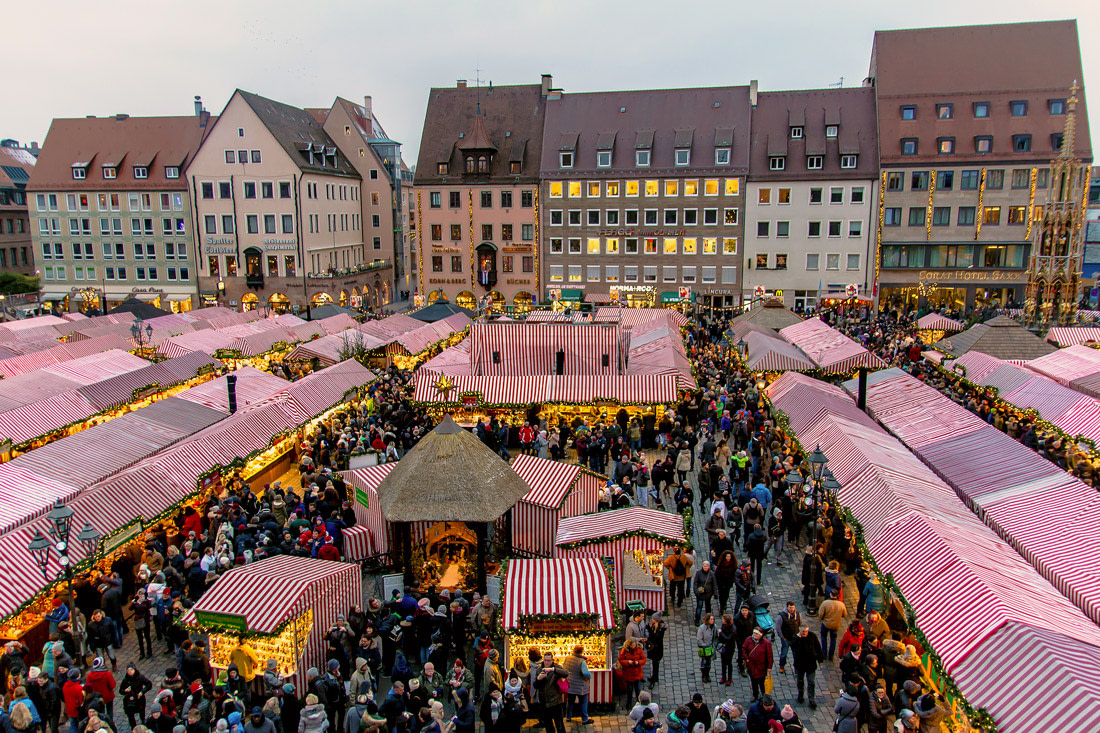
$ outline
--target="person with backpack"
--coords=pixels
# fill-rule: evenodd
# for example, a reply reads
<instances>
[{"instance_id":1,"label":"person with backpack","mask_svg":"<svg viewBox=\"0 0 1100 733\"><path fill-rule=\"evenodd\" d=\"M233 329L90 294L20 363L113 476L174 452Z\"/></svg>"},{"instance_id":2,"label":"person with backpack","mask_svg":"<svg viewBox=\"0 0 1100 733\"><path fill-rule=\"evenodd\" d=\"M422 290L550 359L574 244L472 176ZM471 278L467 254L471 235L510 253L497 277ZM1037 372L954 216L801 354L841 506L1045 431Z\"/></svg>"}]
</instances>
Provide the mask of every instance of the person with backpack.
<instances>
[{"instance_id":1,"label":"person with backpack","mask_svg":"<svg viewBox=\"0 0 1100 733\"><path fill-rule=\"evenodd\" d=\"M756 586L755 577L749 560L746 556L742 560L735 574L734 581L736 593L735 604L738 608L744 604L747 604L750 596L754 593Z\"/></svg>"},{"instance_id":2,"label":"person with backpack","mask_svg":"<svg viewBox=\"0 0 1100 733\"><path fill-rule=\"evenodd\" d=\"M674 605L678 608L682 608L685 594L685 584L693 562L691 558L686 556L681 547L675 547L673 553L663 563L668 572L669 588L669 607Z\"/></svg>"}]
</instances>

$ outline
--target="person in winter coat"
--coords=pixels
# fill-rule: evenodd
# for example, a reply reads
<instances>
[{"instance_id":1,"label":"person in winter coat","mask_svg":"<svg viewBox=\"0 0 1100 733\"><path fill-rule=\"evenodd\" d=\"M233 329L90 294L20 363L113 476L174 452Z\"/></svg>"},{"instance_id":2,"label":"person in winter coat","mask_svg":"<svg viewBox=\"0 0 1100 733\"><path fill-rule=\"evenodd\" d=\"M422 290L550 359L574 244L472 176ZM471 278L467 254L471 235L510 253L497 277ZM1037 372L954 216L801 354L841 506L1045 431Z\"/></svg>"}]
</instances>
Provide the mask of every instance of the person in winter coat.
<instances>
[{"instance_id":1,"label":"person in winter coat","mask_svg":"<svg viewBox=\"0 0 1100 733\"><path fill-rule=\"evenodd\" d=\"M305 706L302 708L298 725L298 733L325 733L329 727L329 723L324 706L320 704L316 695L308 694L305 700Z\"/></svg>"},{"instance_id":2,"label":"person in winter coat","mask_svg":"<svg viewBox=\"0 0 1100 733\"><path fill-rule=\"evenodd\" d=\"M369 666L365 658L357 658L355 662L355 669L352 673L350 679L350 693L353 698L373 690L373 677L369 669Z\"/></svg>"},{"instance_id":3,"label":"person in winter coat","mask_svg":"<svg viewBox=\"0 0 1100 733\"><path fill-rule=\"evenodd\" d=\"M256 706L252 708L249 718L242 727L242 733L275 733L275 726L273 722L265 716L261 707Z\"/></svg>"},{"instance_id":4,"label":"person in winter coat","mask_svg":"<svg viewBox=\"0 0 1100 733\"><path fill-rule=\"evenodd\" d=\"M697 646L700 659L700 669L703 683L710 683L710 672L717 643L718 632L713 614L707 613L697 631Z\"/></svg>"},{"instance_id":5,"label":"person in winter coat","mask_svg":"<svg viewBox=\"0 0 1100 733\"><path fill-rule=\"evenodd\" d=\"M543 723L546 733L565 733L565 729L563 713L564 699L557 685L557 679L567 679L569 673L560 665L555 663L553 655L547 652L538 667L532 669L533 685L536 689L543 706Z\"/></svg>"},{"instance_id":6,"label":"person in winter coat","mask_svg":"<svg viewBox=\"0 0 1100 733\"><path fill-rule=\"evenodd\" d=\"M626 703L629 704L636 699L641 690L641 681L644 675L644 666L646 662L646 655L644 650L636 639L631 638L626 640L618 656L618 660L622 671L622 676L627 688L626 693Z\"/></svg>"},{"instance_id":7,"label":"person in winter coat","mask_svg":"<svg viewBox=\"0 0 1100 733\"><path fill-rule=\"evenodd\" d=\"M301 703L297 695L293 684L285 683L283 689L281 712L281 721L283 733L297 733L301 712Z\"/></svg>"},{"instance_id":8,"label":"person in winter coat","mask_svg":"<svg viewBox=\"0 0 1100 733\"><path fill-rule=\"evenodd\" d=\"M762 583L762 574L764 559L766 555L768 538L761 524L756 522L746 538L744 545L746 553L752 564L756 579L756 584Z\"/></svg>"},{"instance_id":9,"label":"person in winter coat","mask_svg":"<svg viewBox=\"0 0 1100 733\"><path fill-rule=\"evenodd\" d=\"M769 694L764 694L748 708L746 720L746 729L748 733L767 733L769 729L769 721L780 720L780 711L774 698Z\"/></svg>"},{"instance_id":10,"label":"person in winter coat","mask_svg":"<svg viewBox=\"0 0 1100 733\"><path fill-rule=\"evenodd\" d=\"M647 655L652 664L652 672L648 679L650 690L659 682L659 668L664 655L664 638L667 630L667 626L658 614L654 614L650 622L644 644Z\"/></svg>"},{"instance_id":11,"label":"person in winter coat","mask_svg":"<svg viewBox=\"0 0 1100 733\"><path fill-rule=\"evenodd\" d=\"M847 629L842 637L838 647L838 654L843 658L853 646L864 647L865 632L862 623L858 620L854 620L849 624Z\"/></svg>"},{"instance_id":12,"label":"person in winter coat","mask_svg":"<svg viewBox=\"0 0 1100 733\"><path fill-rule=\"evenodd\" d=\"M720 554L714 565L714 572L718 597L718 613L723 614L729 602L730 592L734 583L738 566L736 558L732 549L727 549Z\"/></svg>"},{"instance_id":13,"label":"person in winter coat","mask_svg":"<svg viewBox=\"0 0 1100 733\"><path fill-rule=\"evenodd\" d=\"M19 731L32 731L40 729L43 721L39 712L24 686L20 685L13 692L7 715L11 718L11 725ZM23 710L17 710L17 706L22 706Z\"/></svg>"},{"instance_id":14,"label":"person in winter coat","mask_svg":"<svg viewBox=\"0 0 1100 733\"><path fill-rule=\"evenodd\" d=\"M751 681L753 702L764 694L765 680L774 662L771 642L764 637L763 631L759 628L754 628L751 637L743 643L743 655L747 671Z\"/></svg>"},{"instance_id":15,"label":"person in winter coat","mask_svg":"<svg viewBox=\"0 0 1100 733\"><path fill-rule=\"evenodd\" d=\"M938 696L931 694L924 694L916 702L915 712L920 720L920 733L935 733L941 730L941 722L947 715L946 709L940 705L941 700Z\"/></svg>"},{"instance_id":16,"label":"person in winter coat","mask_svg":"<svg viewBox=\"0 0 1100 733\"><path fill-rule=\"evenodd\" d=\"M284 679L278 670L277 660L273 658L269 658L266 662L263 675L264 693L265 697L269 698L278 693L284 683Z\"/></svg>"},{"instance_id":17,"label":"person in winter coat","mask_svg":"<svg viewBox=\"0 0 1100 733\"><path fill-rule=\"evenodd\" d=\"M48 676L44 670L39 672L38 677L36 681L39 689L39 710L46 722L43 729L45 733L47 726L50 733L59 733L59 720L61 716L62 702L62 695L61 690L53 680L52 676Z\"/></svg>"},{"instance_id":18,"label":"person in winter coat","mask_svg":"<svg viewBox=\"0 0 1100 733\"><path fill-rule=\"evenodd\" d=\"M135 727L143 719L146 708L146 695L152 688L152 682L140 672L133 663L127 665L124 675L118 686L118 691L122 696L123 711L131 728Z\"/></svg>"},{"instance_id":19,"label":"person in winter coat","mask_svg":"<svg viewBox=\"0 0 1100 733\"><path fill-rule=\"evenodd\" d=\"M875 686L870 701L870 706L868 722L869 733L887 733L888 717L894 713L894 708L888 696L884 684L880 683Z\"/></svg>"},{"instance_id":20,"label":"person in winter coat","mask_svg":"<svg viewBox=\"0 0 1100 733\"><path fill-rule=\"evenodd\" d=\"M582 726L591 723L588 712L588 705L592 675L587 665L587 661L583 654L583 645L576 645L571 655L562 661L562 665L568 673L568 682L566 712L566 718L573 721L573 713L575 700L580 712ZM627 641L632 641L637 645L641 643L635 638ZM639 667L639 681L642 675ZM620 663L623 658L620 653ZM643 661L646 656L642 655Z\"/></svg>"},{"instance_id":21,"label":"person in winter coat","mask_svg":"<svg viewBox=\"0 0 1100 733\"><path fill-rule=\"evenodd\" d=\"M720 667L720 677L719 684L728 686L732 684L732 678L733 660L736 654L738 642L737 637L737 632L732 616L727 614L722 616L723 623L718 632L716 651L719 655Z\"/></svg>"},{"instance_id":22,"label":"person in winter coat","mask_svg":"<svg viewBox=\"0 0 1100 733\"><path fill-rule=\"evenodd\" d=\"M83 702L84 692L80 680L80 671L73 668L68 670L65 683L62 690L65 714L69 721L70 733L78 733L78 725L80 717L80 709Z\"/></svg>"},{"instance_id":23,"label":"person in winter coat","mask_svg":"<svg viewBox=\"0 0 1100 733\"><path fill-rule=\"evenodd\" d=\"M711 603L716 591L716 579L709 560L704 560L701 566L694 576L693 591L696 601L694 618L696 627L699 625L703 612L711 613Z\"/></svg>"},{"instance_id":24,"label":"person in winter coat","mask_svg":"<svg viewBox=\"0 0 1100 733\"><path fill-rule=\"evenodd\" d=\"M739 609L743 604L747 604L749 598L755 590L756 586L755 579L749 558L745 557L742 561L735 574L736 605Z\"/></svg>"},{"instance_id":25,"label":"person in winter coat","mask_svg":"<svg viewBox=\"0 0 1100 733\"><path fill-rule=\"evenodd\" d=\"M100 695L103 700L108 717L113 720L114 716L114 703L116 682L112 674L107 670L102 657L98 657L94 660L92 670L88 673L85 686Z\"/></svg>"},{"instance_id":26,"label":"person in winter coat","mask_svg":"<svg viewBox=\"0 0 1100 733\"><path fill-rule=\"evenodd\" d=\"M476 725L476 711L470 696L469 690L465 688L460 688L455 698L455 725L454 729L455 733L474 733Z\"/></svg>"},{"instance_id":27,"label":"person in winter coat","mask_svg":"<svg viewBox=\"0 0 1100 733\"><path fill-rule=\"evenodd\" d=\"M839 733L858 733L859 725L860 704L857 698L857 688L851 684L846 684L844 690L834 705L834 713L836 717L836 723L835 730Z\"/></svg>"}]
</instances>

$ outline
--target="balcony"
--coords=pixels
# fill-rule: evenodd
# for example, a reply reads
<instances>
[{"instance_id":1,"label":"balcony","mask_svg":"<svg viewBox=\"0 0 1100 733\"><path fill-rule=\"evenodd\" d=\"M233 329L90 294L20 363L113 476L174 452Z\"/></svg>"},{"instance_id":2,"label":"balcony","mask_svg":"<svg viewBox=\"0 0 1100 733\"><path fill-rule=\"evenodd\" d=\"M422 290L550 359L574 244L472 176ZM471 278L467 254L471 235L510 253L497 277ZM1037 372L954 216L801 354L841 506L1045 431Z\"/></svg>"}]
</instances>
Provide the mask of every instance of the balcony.
<instances>
[{"instance_id":1,"label":"balcony","mask_svg":"<svg viewBox=\"0 0 1100 733\"><path fill-rule=\"evenodd\" d=\"M264 275L258 272L256 273L247 273L245 279L246 286L249 288L258 289L264 289Z\"/></svg>"},{"instance_id":2,"label":"balcony","mask_svg":"<svg viewBox=\"0 0 1100 733\"><path fill-rule=\"evenodd\" d=\"M392 265L389 260L381 259L375 259L368 263L364 263L348 268L334 268L321 272L307 274L307 278L326 280L353 276L360 273L376 271L390 268Z\"/></svg>"}]
</instances>

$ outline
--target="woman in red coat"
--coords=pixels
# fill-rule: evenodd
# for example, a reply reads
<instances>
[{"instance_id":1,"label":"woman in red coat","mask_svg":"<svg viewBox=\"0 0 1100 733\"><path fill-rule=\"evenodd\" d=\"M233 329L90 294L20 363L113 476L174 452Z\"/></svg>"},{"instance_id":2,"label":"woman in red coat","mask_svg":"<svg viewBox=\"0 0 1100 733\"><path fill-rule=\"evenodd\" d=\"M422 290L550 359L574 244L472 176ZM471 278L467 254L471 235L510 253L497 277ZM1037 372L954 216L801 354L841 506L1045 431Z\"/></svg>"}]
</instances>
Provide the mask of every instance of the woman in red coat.
<instances>
[{"instance_id":1,"label":"woman in red coat","mask_svg":"<svg viewBox=\"0 0 1100 733\"><path fill-rule=\"evenodd\" d=\"M617 658L622 671L622 676L627 686L627 701L632 706L641 690L641 681L644 675L644 669L647 659L644 649L640 645L636 638L632 637L627 639Z\"/></svg>"},{"instance_id":2,"label":"woman in red coat","mask_svg":"<svg viewBox=\"0 0 1100 733\"><path fill-rule=\"evenodd\" d=\"M861 622L858 620L854 620L849 625L847 630L842 637L838 649L838 657L843 658L853 646L863 646L865 636L865 632Z\"/></svg>"},{"instance_id":3,"label":"woman in red coat","mask_svg":"<svg viewBox=\"0 0 1100 733\"><path fill-rule=\"evenodd\" d=\"M66 680L62 689L65 712L70 724L70 733L77 733L80 716L80 709L83 702L83 688L80 682L80 670L71 667L66 674Z\"/></svg>"},{"instance_id":4,"label":"woman in red coat","mask_svg":"<svg viewBox=\"0 0 1100 733\"><path fill-rule=\"evenodd\" d=\"M752 636L744 641L743 648L743 655L746 667L751 681L752 693L752 698L754 702L765 693L765 680L773 664L773 654L771 642L765 638L761 629L757 627L752 631Z\"/></svg>"}]
</instances>

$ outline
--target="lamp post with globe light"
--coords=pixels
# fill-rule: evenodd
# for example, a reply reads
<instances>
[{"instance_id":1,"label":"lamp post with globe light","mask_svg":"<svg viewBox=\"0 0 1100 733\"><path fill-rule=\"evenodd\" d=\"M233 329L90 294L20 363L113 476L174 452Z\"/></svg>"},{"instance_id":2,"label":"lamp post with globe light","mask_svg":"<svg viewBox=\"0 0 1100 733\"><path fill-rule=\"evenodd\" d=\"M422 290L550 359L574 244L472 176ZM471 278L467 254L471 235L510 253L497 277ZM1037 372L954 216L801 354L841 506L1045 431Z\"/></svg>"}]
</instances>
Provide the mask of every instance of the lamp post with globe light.
<instances>
[{"instance_id":1,"label":"lamp post with globe light","mask_svg":"<svg viewBox=\"0 0 1100 733\"><path fill-rule=\"evenodd\" d=\"M46 517L50 524L48 532L54 540L47 539L37 528L27 548L46 581L50 583L58 579L56 573L52 578L49 569L52 549L58 553L57 563L60 567L67 585L69 611L74 640L80 645L84 630L79 623L75 603L75 596L73 586L73 560L70 556L70 541L72 522L75 512L59 499ZM85 559L92 559L96 554L100 538L99 533L87 521L75 537L83 549Z\"/></svg>"}]
</instances>

